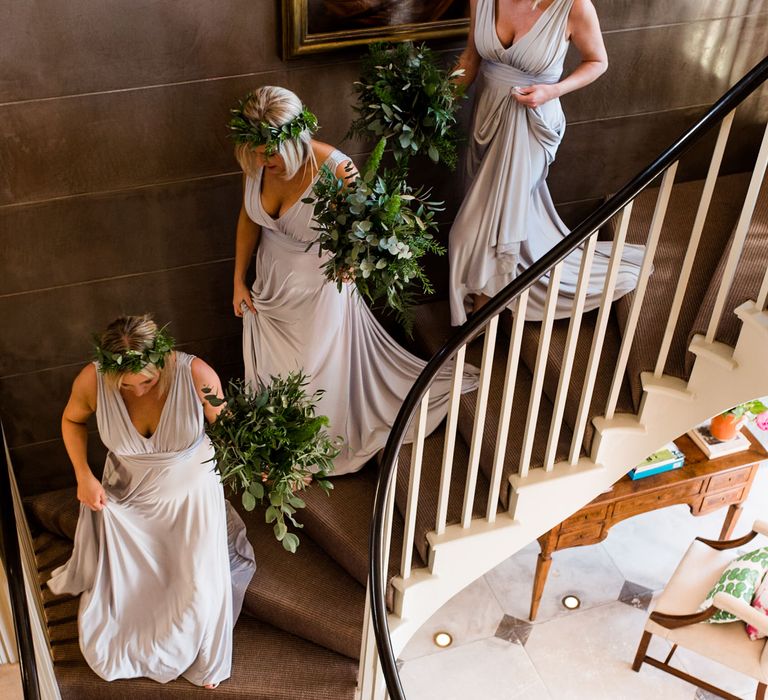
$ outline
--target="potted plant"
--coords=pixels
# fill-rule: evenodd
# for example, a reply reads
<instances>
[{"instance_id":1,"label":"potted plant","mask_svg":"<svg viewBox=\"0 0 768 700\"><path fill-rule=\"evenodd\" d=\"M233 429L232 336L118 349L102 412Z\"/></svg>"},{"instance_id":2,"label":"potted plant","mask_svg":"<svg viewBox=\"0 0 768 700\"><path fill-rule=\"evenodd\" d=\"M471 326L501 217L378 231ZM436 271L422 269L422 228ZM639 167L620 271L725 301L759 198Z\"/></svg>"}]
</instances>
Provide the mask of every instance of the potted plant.
<instances>
[{"instance_id":1,"label":"potted plant","mask_svg":"<svg viewBox=\"0 0 768 700\"><path fill-rule=\"evenodd\" d=\"M265 521L273 524L274 535L286 550L293 553L299 545L298 535L288 531L288 521L297 529L303 526L293 517L298 509L305 507L305 502L296 494L308 487L313 478L318 486L328 492L334 487L326 478L333 469L333 460L339 453L339 439L331 440L324 429L328 422L328 417L315 415L315 408L322 391L307 396L304 388L308 382L307 376L300 371L291 373L286 377L272 377L271 384L254 387L241 380L231 380L222 398L216 397L211 390L204 390L206 400L215 407L226 405L216 420L205 429L213 445L217 470L223 483L236 493L240 493L243 507L249 511L266 500Z\"/></svg>"},{"instance_id":2,"label":"potted plant","mask_svg":"<svg viewBox=\"0 0 768 700\"><path fill-rule=\"evenodd\" d=\"M755 417L757 426L763 430L768 430L768 406L761 401L756 399L736 406L712 418L710 422L710 431L713 437L725 441L733 439L747 420Z\"/></svg>"}]
</instances>

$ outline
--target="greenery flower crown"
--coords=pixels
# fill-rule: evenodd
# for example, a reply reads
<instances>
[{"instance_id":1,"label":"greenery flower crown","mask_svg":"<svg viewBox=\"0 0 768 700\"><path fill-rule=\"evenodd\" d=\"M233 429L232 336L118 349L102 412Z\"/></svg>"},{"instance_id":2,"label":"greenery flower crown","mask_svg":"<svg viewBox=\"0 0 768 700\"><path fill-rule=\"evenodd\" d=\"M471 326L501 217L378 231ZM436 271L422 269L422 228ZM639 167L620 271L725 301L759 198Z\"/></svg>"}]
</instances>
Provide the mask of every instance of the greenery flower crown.
<instances>
[{"instance_id":1,"label":"greenery flower crown","mask_svg":"<svg viewBox=\"0 0 768 700\"><path fill-rule=\"evenodd\" d=\"M252 98L251 92L246 97L241 100L236 108L230 110L232 118L227 125L231 132L230 136L237 144L248 144L253 148L264 145L266 155L271 156L279 152L281 146L285 141L299 138L306 129L312 134L318 130L318 122L317 117L303 105L301 112L292 120L280 126L274 126L264 121L254 121L244 114L245 104Z\"/></svg>"},{"instance_id":2,"label":"greenery flower crown","mask_svg":"<svg viewBox=\"0 0 768 700\"><path fill-rule=\"evenodd\" d=\"M164 368L166 356L174 349L174 339L167 334L163 328L157 332L153 345L141 351L135 350L125 350L119 353L106 350L101 347L99 337L95 335L94 340L95 358L98 364L98 368L101 373L137 373L144 369L149 363L160 369Z\"/></svg>"}]
</instances>

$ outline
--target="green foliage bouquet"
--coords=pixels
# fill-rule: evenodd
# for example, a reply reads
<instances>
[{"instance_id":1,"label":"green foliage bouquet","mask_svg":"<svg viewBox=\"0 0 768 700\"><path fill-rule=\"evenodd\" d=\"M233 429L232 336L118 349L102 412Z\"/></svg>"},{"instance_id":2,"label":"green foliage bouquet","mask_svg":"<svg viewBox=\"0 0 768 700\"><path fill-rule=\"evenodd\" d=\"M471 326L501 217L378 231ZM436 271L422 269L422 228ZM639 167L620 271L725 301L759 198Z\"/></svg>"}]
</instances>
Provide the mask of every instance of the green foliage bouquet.
<instances>
[{"instance_id":1,"label":"green foliage bouquet","mask_svg":"<svg viewBox=\"0 0 768 700\"><path fill-rule=\"evenodd\" d=\"M299 545L298 535L288 531L287 519L296 529L303 526L293 517L298 509L305 507L305 503L296 493L306 488L311 477L326 493L333 488L327 478L333 467L333 460L339 453L339 440L331 440L324 429L328 424L327 416L315 416L315 407L322 391L309 396L303 391L309 379L301 372L292 372L286 378L274 377L269 385L255 388L241 380L231 380L221 399L208 390L204 396L212 406L226 406L215 421L206 428L214 448L216 467L224 484L241 493L243 507L250 512L259 503L268 502L264 517L267 523L274 523L274 535L287 551L294 553Z\"/></svg>"},{"instance_id":2,"label":"green foliage bouquet","mask_svg":"<svg viewBox=\"0 0 768 700\"><path fill-rule=\"evenodd\" d=\"M457 144L459 139L456 128L456 117L464 89L453 80L463 71L447 72L439 67L432 52L425 45L415 46L411 41L394 44L370 44L368 55L363 59L361 79L354 84L358 97L355 109L359 116L351 125L349 135L383 137L387 139L398 162L405 163L411 155L426 154L434 163L443 162L454 170L457 160Z\"/></svg>"},{"instance_id":3,"label":"green foliage bouquet","mask_svg":"<svg viewBox=\"0 0 768 700\"><path fill-rule=\"evenodd\" d=\"M412 284L419 283L424 293L433 293L433 288L420 263L425 253L445 254L445 248L437 242L432 232L438 227L433 215L442 209L442 202L428 201L429 191L412 189L398 173L388 171L378 172L386 141L381 138L367 163L362 178L351 173L351 166L345 178L337 178L333 171L324 166L313 188L313 196L302 201L314 204L314 215L320 252L332 253L323 266L326 277L341 289L344 282L352 280L360 294L374 304L383 300L384 307L393 312L410 334L413 322L408 311L413 301Z\"/></svg>"}]
</instances>

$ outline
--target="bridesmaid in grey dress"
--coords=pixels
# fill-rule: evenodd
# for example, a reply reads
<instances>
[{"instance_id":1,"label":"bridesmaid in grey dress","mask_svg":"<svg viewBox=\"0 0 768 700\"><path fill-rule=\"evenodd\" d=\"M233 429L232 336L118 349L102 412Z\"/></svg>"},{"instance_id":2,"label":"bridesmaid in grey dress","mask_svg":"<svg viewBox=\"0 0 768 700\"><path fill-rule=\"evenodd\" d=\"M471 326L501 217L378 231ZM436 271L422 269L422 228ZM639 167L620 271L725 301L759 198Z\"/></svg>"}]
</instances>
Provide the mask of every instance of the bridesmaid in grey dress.
<instances>
[{"instance_id":1,"label":"bridesmaid in grey dress","mask_svg":"<svg viewBox=\"0 0 768 700\"><path fill-rule=\"evenodd\" d=\"M312 229L313 206L301 201L310 194L320 166L325 165L342 178L351 159L332 147L312 139L309 128L298 137L280 143L279 152L268 156L266 146L239 148L237 154L244 171L244 202L238 219L233 307L236 315L243 316L243 346L246 380L268 382L271 377L302 368L311 378L308 390L324 389L317 412L330 418L329 435L343 437L344 445L334 464L335 476L358 470L385 445L399 407L425 363L398 345L384 330L349 282L340 290L325 278L317 246L312 244L318 233ZM264 120L277 127L291 123L303 110L298 96L283 88L266 86L254 91L244 109L254 126ZM449 367L431 387L427 430L432 431L445 416L452 374ZM255 281L250 290L245 283L245 275L256 248ZM468 366L464 380L464 391L475 388L477 371Z\"/></svg>"},{"instance_id":2,"label":"bridesmaid in grey dress","mask_svg":"<svg viewBox=\"0 0 768 700\"><path fill-rule=\"evenodd\" d=\"M464 200L451 229L449 241L451 322L456 326L465 322L467 310L476 310L570 232L556 212L545 179L567 125L558 97L593 82L607 69L607 59L596 13L590 0L471 0L472 21L468 45L458 64L466 72L461 81L468 85L477 77L477 88L466 170L468 186ZM581 261L579 250L565 260L555 317L569 316ZM598 305L608 265L611 242L597 244L585 309L590 310ZM615 299L635 288L644 247L626 246L616 285ZM526 319L541 320L547 286L544 279L531 287ZM570 41L578 48L583 61L569 76L560 80Z\"/></svg>"},{"instance_id":3,"label":"bridesmaid in grey dress","mask_svg":"<svg viewBox=\"0 0 768 700\"><path fill-rule=\"evenodd\" d=\"M78 374L62 419L62 434L76 473L81 504L72 558L54 572L48 584L53 593L81 595L78 619L80 647L89 666L104 680L145 677L164 683L183 676L193 684L212 688L230 676L233 624L240 612L245 590L255 570L253 551L246 538L243 522L225 499L222 486L211 461L214 451L204 431L204 419L215 420L218 410L201 400L204 385L221 391L217 374L200 359L172 349L149 316L127 316L115 320L101 337L101 362L89 364ZM95 412L101 440L109 450L101 482L93 475L87 463L87 419ZM115 354L121 357L120 367L115 362Z\"/></svg>"}]
</instances>

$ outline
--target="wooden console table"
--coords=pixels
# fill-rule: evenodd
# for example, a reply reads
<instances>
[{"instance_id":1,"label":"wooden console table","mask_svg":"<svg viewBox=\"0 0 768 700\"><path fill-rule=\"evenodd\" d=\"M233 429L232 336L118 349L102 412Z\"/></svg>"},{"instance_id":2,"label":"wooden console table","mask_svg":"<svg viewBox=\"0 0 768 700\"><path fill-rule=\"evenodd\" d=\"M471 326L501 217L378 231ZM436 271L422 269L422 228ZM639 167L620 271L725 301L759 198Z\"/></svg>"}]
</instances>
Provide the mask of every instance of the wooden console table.
<instances>
[{"instance_id":1,"label":"wooden console table","mask_svg":"<svg viewBox=\"0 0 768 700\"><path fill-rule=\"evenodd\" d=\"M629 517L676 504L687 504L694 516L707 514L728 505L720 539L728 539L736 525L743 503L747 499L760 461L767 459L768 454L749 431L743 431L751 443L750 449L710 461L686 434L674 441L686 458L682 468L634 481L625 475L607 492L600 495L573 515L538 538L541 550L537 560L530 611L530 621L535 619L551 564L552 552L568 548L598 543L606 538L612 525Z\"/></svg>"}]
</instances>

